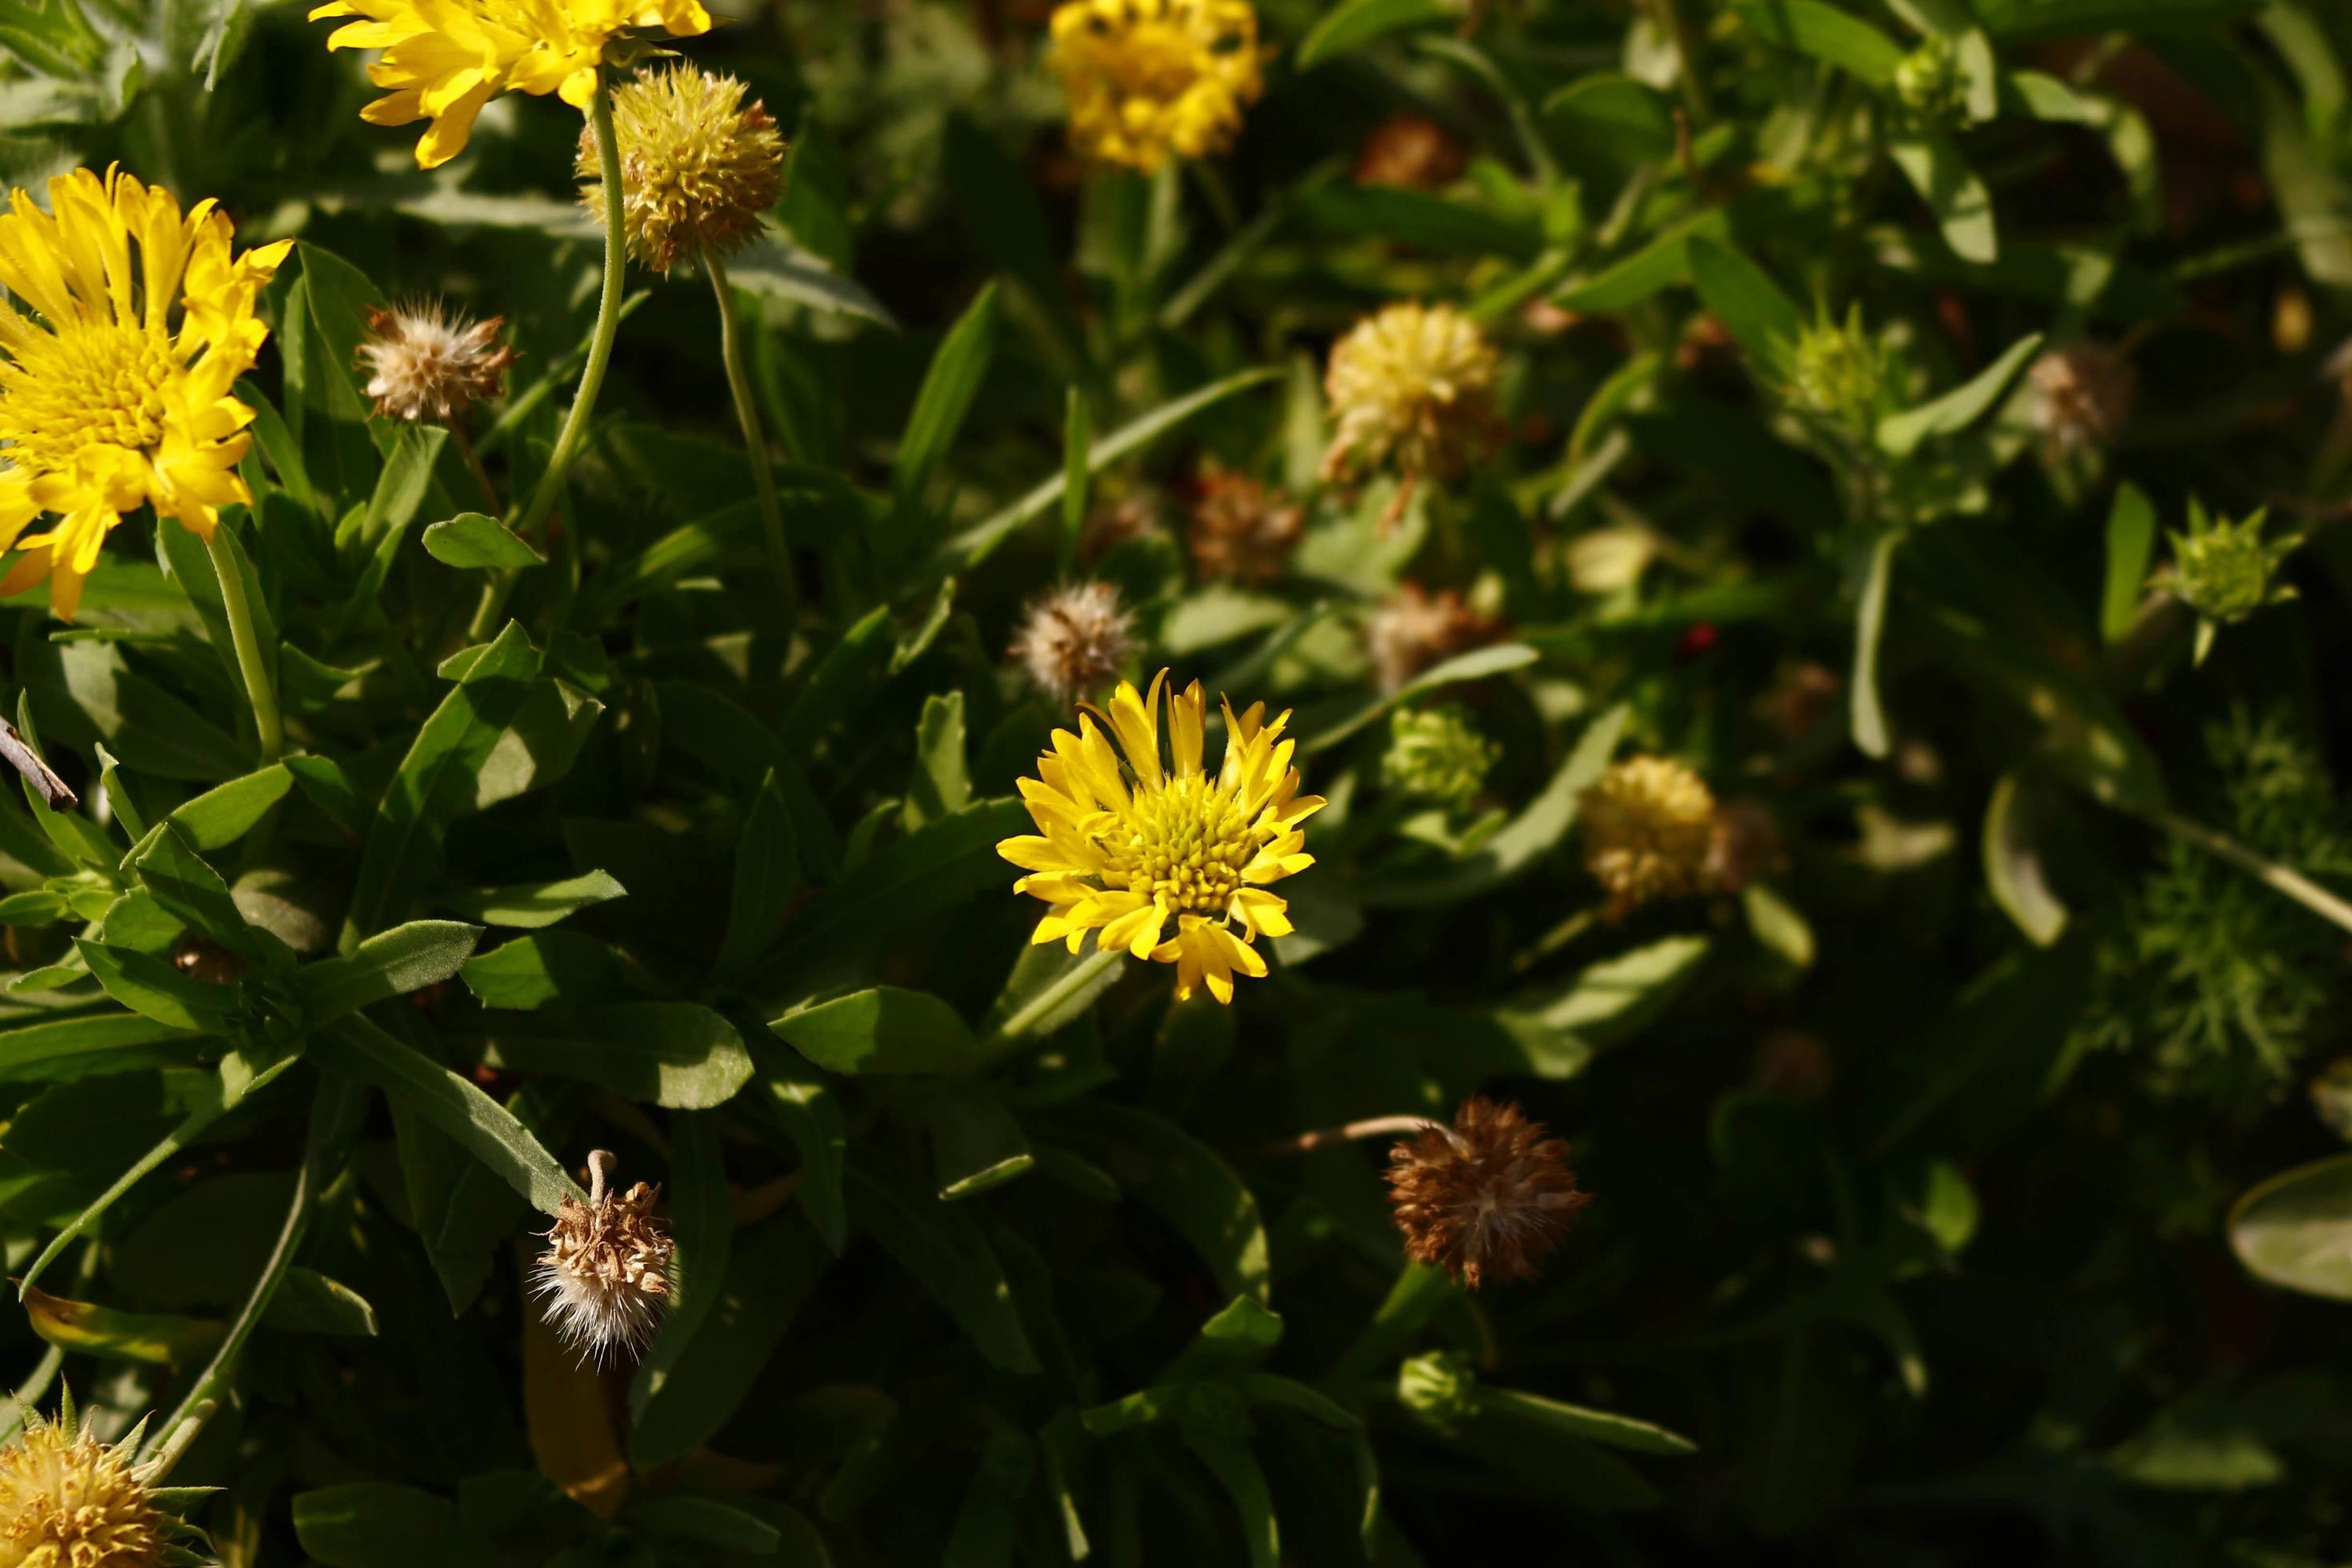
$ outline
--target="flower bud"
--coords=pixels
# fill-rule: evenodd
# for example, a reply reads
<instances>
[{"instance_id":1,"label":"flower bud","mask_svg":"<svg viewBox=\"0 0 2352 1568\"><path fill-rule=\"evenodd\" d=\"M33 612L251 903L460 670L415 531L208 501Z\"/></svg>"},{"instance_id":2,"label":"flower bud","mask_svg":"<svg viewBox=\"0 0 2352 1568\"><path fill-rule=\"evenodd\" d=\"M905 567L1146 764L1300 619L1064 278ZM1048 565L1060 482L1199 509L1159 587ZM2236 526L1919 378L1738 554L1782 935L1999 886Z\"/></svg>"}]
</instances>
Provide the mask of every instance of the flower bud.
<instances>
[{"instance_id":1,"label":"flower bud","mask_svg":"<svg viewBox=\"0 0 2352 1568\"><path fill-rule=\"evenodd\" d=\"M612 106L623 174L625 228L630 255L642 265L665 273L707 251L724 258L753 240L782 191L784 142L761 102L742 105L743 83L682 65L625 83L613 91ZM592 132L583 131L576 164L585 205L601 216L604 201L599 156Z\"/></svg>"},{"instance_id":2,"label":"flower bud","mask_svg":"<svg viewBox=\"0 0 2352 1568\"><path fill-rule=\"evenodd\" d=\"M1788 397L1798 409L1864 433L1874 426L1888 368L1885 352L1864 327L1858 305L1841 324L1823 314L1803 328L1790 352Z\"/></svg>"},{"instance_id":3,"label":"flower bud","mask_svg":"<svg viewBox=\"0 0 2352 1568\"><path fill-rule=\"evenodd\" d=\"M1465 809L1475 801L1499 751L1471 724L1465 712L1457 706L1445 705L1424 709L1399 709L1391 717L1391 742L1381 763L1383 782L1402 794L1448 810Z\"/></svg>"},{"instance_id":4,"label":"flower bud","mask_svg":"<svg viewBox=\"0 0 2352 1568\"><path fill-rule=\"evenodd\" d=\"M1434 1351L1406 1360L1400 1367L1397 1390L1399 1399L1412 1415L1441 1435L1452 1436L1478 1411L1477 1376L1469 1358L1457 1351Z\"/></svg>"},{"instance_id":5,"label":"flower bud","mask_svg":"<svg viewBox=\"0 0 2352 1568\"><path fill-rule=\"evenodd\" d=\"M2193 499L2189 507L2189 531L2170 533L2174 552L2174 594L2199 616L2195 658L2201 664L2219 626L2242 621L2261 608L2295 597L2294 587L2275 582L2277 570L2302 541L2296 535L2268 542L2262 537L2267 512L2262 510L2237 522L2210 515Z\"/></svg>"},{"instance_id":6,"label":"flower bud","mask_svg":"<svg viewBox=\"0 0 2352 1568\"><path fill-rule=\"evenodd\" d=\"M1955 51L1948 38L1933 34L1898 61L1892 75L1895 95L1916 114L1926 121L1943 121L1958 117L1965 106L1967 89Z\"/></svg>"}]
</instances>

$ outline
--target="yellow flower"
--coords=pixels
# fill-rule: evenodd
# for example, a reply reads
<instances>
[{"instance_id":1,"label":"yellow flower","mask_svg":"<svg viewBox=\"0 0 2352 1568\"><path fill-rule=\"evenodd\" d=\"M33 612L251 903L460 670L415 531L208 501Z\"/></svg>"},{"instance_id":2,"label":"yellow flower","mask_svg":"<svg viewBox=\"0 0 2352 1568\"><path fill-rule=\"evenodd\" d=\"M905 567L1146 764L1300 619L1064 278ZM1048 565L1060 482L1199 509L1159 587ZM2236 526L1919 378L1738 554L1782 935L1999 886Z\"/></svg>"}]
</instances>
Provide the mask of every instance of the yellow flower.
<instances>
[{"instance_id":1,"label":"yellow flower","mask_svg":"<svg viewBox=\"0 0 2352 1568\"><path fill-rule=\"evenodd\" d=\"M289 240L231 256L232 223L206 199L184 215L173 195L113 168L102 178L86 168L49 181L47 213L21 188L0 220L0 283L18 304L0 303L0 450L12 466L0 470L0 551L20 543L24 552L0 583L0 597L48 580L54 613L70 622L104 538L124 514L145 503L210 541L221 505L252 499L234 468L247 450L253 411L231 395L236 378L251 366L268 329L253 313L256 297L291 247ZM59 521L29 541L23 531L46 513Z\"/></svg>"},{"instance_id":2,"label":"yellow flower","mask_svg":"<svg viewBox=\"0 0 2352 1568\"><path fill-rule=\"evenodd\" d=\"M77 1426L69 1402L56 1424L29 1410L23 1437L0 1451L0 1568L157 1568L185 1528L161 1507L150 1485L153 1470L130 1463L139 1437L135 1431L117 1445L102 1445Z\"/></svg>"},{"instance_id":3,"label":"yellow flower","mask_svg":"<svg viewBox=\"0 0 2352 1568\"><path fill-rule=\"evenodd\" d=\"M1580 810L1586 868L1610 895L1611 912L1619 917L1654 899L1685 896L1702 889L1715 838L1716 801L1705 783L1685 763L1670 759L1642 755L1613 764L1582 795Z\"/></svg>"},{"instance_id":4,"label":"yellow flower","mask_svg":"<svg viewBox=\"0 0 2352 1568\"><path fill-rule=\"evenodd\" d=\"M1452 471L1482 441L1491 438L1498 422L1490 397L1498 369L1496 353L1475 321L1447 304L1426 306L1410 301L1391 304L1355 326L1330 352L1325 388L1337 427L1324 460L1325 478L1334 479L1389 466L1406 478Z\"/></svg>"},{"instance_id":5,"label":"yellow flower","mask_svg":"<svg viewBox=\"0 0 2352 1568\"><path fill-rule=\"evenodd\" d=\"M511 89L541 97L553 91L575 108L587 109L593 98L608 43L634 28L661 28L674 37L709 32L712 20L698 0L331 0L309 12L310 18L357 16L329 37L328 48L380 49L380 58L367 68L369 79L388 94L363 108L362 117L374 124L400 127L422 119L432 121L415 147L420 167L436 168L465 150L475 117L490 98Z\"/></svg>"},{"instance_id":6,"label":"yellow flower","mask_svg":"<svg viewBox=\"0 0 2352 1568\"><path fill-rule=\"evenodd\" d=\"M1152 173L1170 157L1198 158L1224 150L1241 125L1243 106L1256 100L1263 89L1256 17L1247 0L1066 0L1052 15L1049 64L1062 79L1069 101L1072 141L1083 155Z\"/></svg>"},{"instance_id":7,"label":"yellow flower","mask_svg":"<svg viewBox=\"0 0 2352 1568\"><path fill-rule=\"evenodd\" d=\"M681 65L616 87L612 103L623 172L624 224L630 253L641 264L665 273L707 250L725 258L753 241L782 190L785 143L761 101L742 105L742 82ZM583 204L602 220L605 200L593 132L583 129L576 162Z\"/></svg>"},{"instance_id":8,"label":"yellow flower","mask_svg":"<svg viewBox=\"0 0 2352 1568\"><path fill-rule=\"evenodd\" d=\"M1079 733L1057 730L1038 763L1038 778L1019 783L1040 834L1003 839L999 855L1029 872L1013 888L1052 906L1032 937L1038 943L1062 939L1076 954L1087 931L1097 931L1097 948L1178 965L1176 996L1187 999L1204 983L1219 1003L1230 1002L1234 971L1255 977L1267 972L1253 941L1291 932L1285 900L1265 887L1311 866L1299 824L1326 803L1319 797L1298 795L1299 773L1289 766L1296 742L1280 739L1288 711L1266 723L1263 702L1238 715L1223 701L1227 740L1220 771L1213 778L1202 771L1205 701L1200 683L1166 696L1170 766L1162 766L1159 717L1168 676L1161 670L1146 696L1122 681L1104 715L1090 709L1081 714ZM1116 751L1097 719L1117 739Z\"/></svg>"}]
</instances>

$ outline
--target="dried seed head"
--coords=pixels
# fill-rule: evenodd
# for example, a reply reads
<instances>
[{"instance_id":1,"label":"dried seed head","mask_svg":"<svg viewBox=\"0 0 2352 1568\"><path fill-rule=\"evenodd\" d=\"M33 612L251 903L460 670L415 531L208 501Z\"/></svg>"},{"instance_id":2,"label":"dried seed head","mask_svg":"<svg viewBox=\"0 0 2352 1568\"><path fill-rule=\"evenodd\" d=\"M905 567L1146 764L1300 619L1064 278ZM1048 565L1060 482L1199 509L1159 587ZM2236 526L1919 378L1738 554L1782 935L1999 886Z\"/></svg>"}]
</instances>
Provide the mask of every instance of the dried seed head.
<instances>
[{"instance_id":1,"label":"dried seed head","mask_svg":"<svg viewBox=\"0 0 2352 1568\"><path fill-rule=\"evenodd\" d=\"M1464 144L1425 116L1408 113L1393 116L1374 128L1362 143L1352 175L1357 184L1435 190L1451 184L1467 166L1467 154Z\"/></svg>"},{"instance_id":2,"label":"dried seed head","mask_svg":"<svg viewBox=\"0 0 2352 1568\"><path fill-rule=\"evenodd\" d=\"M1433 595L1414 583L1405 582L1372 611L1365 624L1366 647L1382 691L1396 692L1416 675L1445 658L1496 639L1502 630L1499 621L1470 606L1457 589L1444 588Z\"/></svg>"},{"instance_id":3,"label":"dried seed head","mask_svg":"<svg viewBox=\"0 0 2352 1568\"><path fill-rule=\"evenodd\" d=\"M1106 582L1085 582L1060 587L1031 604L1011 650L1038 687L1064 702L1092 693L1118 672L1134 650L1130 613L1123 608L1117 587Z\"/></svg>"},{"instance_id":4,"label":"dried seed head","mask_svg":"<svg viewBox=\"0 0 2352 1568\"><path fill-rule=\"evenodd\" d=\"M1500 435L1500 423L1491 399L1499 363L1495 350L1476 323L1451 306L1394 303L1361 321L1333 346L1324 386L1336 429L1322 465L1326 479L1343 480L1388 468L1406 478L1449 474Z\"/></svg>"},{"instance_id":5,"label":"dried seed head","mask_svg":"<svg viewBox=\"0 0 2352 1568\"><path fill-rule=\"evenodd\" d=\"M668 1273L675 1246L653 1214L660 1188L640 1182L623 1193L607 1193L607 1181L617 1162L614 1153L599 1150L588 1156L591 1184L588 1202L565 1197L548 1237L551 1246L536 1259L530 1289L534 1296L547 1298L547 1317L569 1349L601 1366L616 1354L641 1354L674 1293Z\"/></svg>"},{"instance_id":6,"label":"dried seed head","mask_svg":"<svg viewBox=\"0 0 2352 1568\"><path fill-rule=\"evenodd\" d=\"M1260 584L1278 578L1304 532L1305 512L1300 505L1246 474L1233 471L1213 462L1202 468L1192 506L1187 538L1197 576L1204 580L1223 578Z\"/></svg>"},{"instance_id":7,"label":"dried seed head","mask_svg":"<svg viewBox=\"0 0 2352 1568\"><path fill-rule=\"evenodd\" d=\"M55 1424L28 1410L23 1436L0 1451L0 1565L9 1568L153 1568L166 1561L183 1525L161 1507L150 1485L153 1470L131 1464L137 1436L115 1445L100 1444L83 1427L79 1432L69 1403Z\"/></svg>"},{"instance_id":8,"label":"dried seed head","mask_svg":"<svg viewBox=\"0 0 2352 1568\"><path fill-rule=\"evenodd\" d=\"M1442 1268L1459 1282L1476 1289L1490 1275L1500 1282L1534 1278L1538 1262L1558 1245L1573 1215L1590 1198L1576 1188L1565 1142L1549 1137L1543 1124L1528 1120L1516 1105L1474 1097L1461 1103L1451 1129L1433 1123L1415 1138L1396 1144L1390 1156L1391 1205L1409 1258Z\"/></svg>"},{"instance_id":9,"label":"dried seed head","mask_svg":"<svg viewBox=\"0 0 2352 1568\"><path fill-rule=\"evenodd\" d=\"M1155 489L1142 488L1091 507L1081 524L1077 551L1079 562L1090 567L1117 548L1130 542L1152 537L1164 532L1165 497Z\"/></svg>"},{"instance_id":10,"label":"dried seed head","mask_svg":"<svg viewBox=\"0 0 2352 1568\"><path fill-rule=\"evenodd\" d=\"M693 262L705 248L724 258L749 244L782 192L785 143L760 100L743 106L744 83L680 64L617 87L612 97L623 174L625 226L630 255L642 265L667 273L681 262ZM592 132L583 129L577 162L583 202L599 216L604 211L601 164Z\"/></svg>"},{"instance_id":11,"label":"dried seed head","mask_svg":"<svg viewBox=\"0 0 2352 1568\"><path fill-rule=\"evenodd\" d=\"M1582 795L1580 816L1587 869L1609 894L1612 915L1621 916L1654 900L1691 894L1703 888L1714 840L1717 803L1707 786L1687 765L1672 759L1642 755L1613 764Z\"/></svg>"},{"instance_id":12,"label":"dried seed head","mask_svg":"<svg viewBox=\"0 0 2352 1568\"><path fill-rule=\"evenodd\" d=\"M1775 874L1786 866L1785 839L1777 818L1762 802L1749 795L1720 802L1714 814L1702 881L1709 892L1737 894L1759 879Z\"/></svg>"},{"instance_id":13,"label":"dried seed head","mask_svg":"<svg viewBox=\"0 0 2352 1568\"><path fill-rule=\"evenodd\" d=\"M388 310L371 308L366 312L369 335L357 349L356 362L371 374L365 389L379 416L415 422L450 423L476 403L499 395L516 352L499 339L505 322L500 316L476 322L426 302Z\"/></svg>"},{"instance_id":14,"label":"dried seed head","mask_svg":"<svg viewBox=\"0 0 2352 1568\"><path fill-rule=\"evenodd\" d=\"M2036 360L2028 374L2034 395L2031 418L2044 452L2052 460L2063 460L2105 447L2117 435L2128 416L2137 383L2131 365L2111 349L2086 342L2047 352Z\"/></svg>"}]
</instances>

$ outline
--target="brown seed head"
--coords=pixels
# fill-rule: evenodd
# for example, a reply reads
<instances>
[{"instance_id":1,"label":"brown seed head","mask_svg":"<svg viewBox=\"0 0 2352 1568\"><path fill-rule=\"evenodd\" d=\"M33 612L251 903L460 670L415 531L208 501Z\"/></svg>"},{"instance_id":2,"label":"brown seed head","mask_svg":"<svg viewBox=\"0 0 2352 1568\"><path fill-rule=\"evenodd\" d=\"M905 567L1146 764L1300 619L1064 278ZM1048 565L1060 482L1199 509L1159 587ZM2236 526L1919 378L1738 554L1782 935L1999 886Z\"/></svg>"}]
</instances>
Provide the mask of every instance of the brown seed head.
<instances>
[{"instance_id":1,"label":"brown seed head","mask_svg":"<svg viewBox=\"0 0 2352 1568\"><path fill-rule=\"evenodd\" d=\"M1444 588L1433 595L1413 582L1405 582L1372 611L1365 624L1366 647L1382 691L1398 691L1414 676L1447 658L1496 640L1504 630L1496 618L1474 609L1455 588Z\"/></svg>"},{"instance_id":2,"label":"brown seed head","mask_svg":"<svg viewBox=\"0 0 2352 1568\"><path fill-rule=\"evenodd\" d=\"M674 1293L668 1274L675 1247L654 1213L660 1188L642 1182L619 1194L606 1192L607 1179L617 1162L608 1151L597 1151L590 1156L591 1187L588 1202L565 1196L548 1237L551 1247L536 1259L531 1293L548 1299L548 1317L568 1347L601 1366L616 1352L641 1353Z\"/></svg>"},{"instance_id":3,"label":"brown seed head","mask_svg":"<svg viewBox=\"0 0 2352 1568\"><path fill-rule=\"evenodd\" d=\"M1405 113L1383 121L1364 139L1352 175L1358 184L1434 190L1451 184L1466 168L1467 153L1462 142L1425 116Z\"/></svg>"},{"instance_id":4,"label":"brown seed head","mask_svg":"<svg viewBox=\"0 0 2352 1568\"><path fill-rule=\"evenodd\" d=\"M413 422L450 423L479 401L499 395L516 351L500 341L504 318L494 316L476 323L428 302L390 310L367 309L368 336L357 349L356 363L371 374L365 388L378 416Z\"/></svg>"},{"instance_id":5,"label":"brown seed head","mask_svg":"<svg viewBox=\"0 0 2352 1568\"><path fill-rule=\"evenodd\" d=\"M1259 584L1278 578L1304 532L1305 510L1300 505L1250 476L1211 463L1202 468L1192 506L1187 540L1197 576L1204 580L1222 578Z\"/></svg>"},{"instance_id":6,"label":"brown seed head","mask_svg":"<svg viewBox=\"0 0 2352 1568\"><path fill-rule=\"evenodd\" d=\"M2128 416L2137 380L2132 366L2111 348L2085 342L2043 353L2028 374L2035 396L2032 418L2045 452L2054 459L2063 459L2105 447L2115 438Z\"/></svg>"},{"instance_id":7,"label":"brown seed head","mask_svg":"<svg viewBox=\"0 0 2352 1568\"><path fill-rule=\"evenodd\" d=\"M1090 694L1117 673L1134 649L1130 613L1123 607L1116 586L1107 582L1085 582L1062 586L1032 603L1010 651L1038 686L1062 702Z\"/></svg>"},{"instance_id":8,"label":"brown seed head","mask_svg":"<svg viewBox=\"0 0 2352 1568\"><path fill-rule=\"evenodd\" d=\"M1443 1268L1458 1282L1476 1289L1490 1275L1500 1282L1534 1278L1537 1264L1557 1246L1589 1195L1576 1189L1566 1142L1549 1136L1545 1125L1527 1119L1517 1106L1475 1096L1460 1104L1451 1129L1433 1123L1416 1137L1395 1144L1390 1157L1391 1205L1410 1258Z\"/></svg>"}]
</instances>

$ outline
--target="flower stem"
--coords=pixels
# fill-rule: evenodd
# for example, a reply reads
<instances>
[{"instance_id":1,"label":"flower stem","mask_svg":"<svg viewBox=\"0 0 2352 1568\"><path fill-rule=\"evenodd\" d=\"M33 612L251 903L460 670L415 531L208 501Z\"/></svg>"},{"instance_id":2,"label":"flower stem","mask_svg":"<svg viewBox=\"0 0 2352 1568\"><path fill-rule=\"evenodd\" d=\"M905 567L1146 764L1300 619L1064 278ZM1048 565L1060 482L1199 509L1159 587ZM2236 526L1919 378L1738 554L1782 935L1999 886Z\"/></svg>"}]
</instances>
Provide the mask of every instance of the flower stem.
<instances>
[{"instance_id":1,"label":"flower stem","mask_svg":"<svg viewBox=\"0 0 2352 1568\"><path fill-rule=\"evenodd\" d=\"M604 378L618 330L625 276L625 186L608 85L600 68L597 88L588 110L597 151L604 197L604 256L597 316L580 382L544 470L523 512L512 522L513 531L529 539L547 515L580 448ZM485 640L491 635L520 577L517 569L496 572L487 584L468 630L469 642Z\"/></svg>"},{"instance_id":2,"label":"flower stem","mask_svg":"<svg viewBox=\"0 0 2352 1568\"><path fill-rule=\"evenodd\" d=\"M2159 810L2144 814L2158 827L2233 865L2260 882L2343 929L2352 932L2352 905L2287 866L2265 857L2233 837L2169 810Z\"/></svg>"},{"instance_id":3,"label":"flower stem","mask_svg":"<svg viewBox=\"0 0 2352 1568\"><path fill-rule=\"evenodd\" d=\"M216 524L205 545L217 576L236 661L246 684L259 742L260 763L265 767L278 760L284 749L283 728L270 669L262 652L246 590L242 567L221 525Z\"/></svg>"},{"instance_id":4,"label":"flower stem","mask_svg":"<svg viewBox=\"0 0 2352 1568\"><path fill-rule=\"evenodd\" d=\"M798 617L798 591L757 407L743 360L741 330L736 303L724 262L716 251L704 247L700 257L716 297L720 318L722 359L750 462L761 518L767 551L786 619L786 630Z\"/></svg>"},{"instance_id":5,"label":"flower stem","mask_svg":"<svg viewBox=\"0 0 2352 1568\"><path fill-rule=\"evenodd\" d=\"M1428 1116L1408 1114L1366 1119L1330 1128L1317 1130L1269 1142L1257 1151L1262 1155L1301 1153L1342 1142L1412 1135L1442 1125Z\"/></svg>"}]
</instances>

